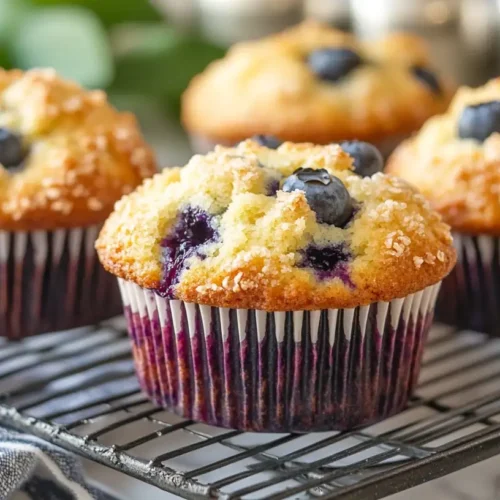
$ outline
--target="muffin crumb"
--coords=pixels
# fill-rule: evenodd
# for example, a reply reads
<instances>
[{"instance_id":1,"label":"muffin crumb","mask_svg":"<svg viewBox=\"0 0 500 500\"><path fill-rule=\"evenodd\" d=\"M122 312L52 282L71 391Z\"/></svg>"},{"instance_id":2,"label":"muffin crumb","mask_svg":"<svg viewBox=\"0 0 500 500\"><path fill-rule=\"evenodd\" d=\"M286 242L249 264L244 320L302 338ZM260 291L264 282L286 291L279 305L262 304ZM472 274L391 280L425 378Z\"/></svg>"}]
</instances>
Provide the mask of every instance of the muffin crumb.
<instances>
[{"instance_id":1,"label":"muffin crumb","mask_svg":"<svg viewBox=\"0 0 500 500\"><path fill-rule=\"evenodd\" d=\"M428 251L425 255L424 261L429 264L432 265L434 265L436 260L436 256L429 252Z\"/></svg>"},{"instance_id":2,"label":"muffin crumb","mask_svg":"<svg viewBox=\"0 0 500 500\"><path fill-rule=\"evenodd\" d=\"M275 311L354 307L363 304L403 297L439 282L455 263L455 252L450 243L449 229L410 185L380 172L368 178L356 175L351 168L353 160L338 147L285 143L273 150L248 140L233 148L218 147L206 156L197 155L183 168L166 169L117 203L115 211L106 222L95 247L105 268L122 278L152 289L165 296L206 305ZM324 180L313 189L324 189L335 178L342 190L332 192L332 200L338 193L347 193L343 203L351 203L355 207L338 226L320 221L305 187L281 189L297 170L303 168L313 169L306 173Z\"/></svg>"},{"instance_id":3,"label":"muffin crumb","mask_svg":"<svg viewBox=\"0 0 500 500\"><path fill-rule=\"evenodd\" d=\"M153 154L142 137L135 119L131 114L118 112L109 104L104 91L87 91L75 83L62 79L53 71L39 70L21 71L0 69L0 126L21 137L26 150L22 163L15 167L0 164L0 226L5 230L18 231L65 229L100 224L112 211L115 201L147 177L157 172ZM88 196L87 202L81 199Z\"/></svg>"},{"instance_id":4,"label":"muffin crumb","mask_svg":"<svg viewBox=\"0 0 500 500\"><path fill-rule=\"evenodd\" d=\"M257 40L247 41L234 45L223 59L214 62L202 73L192 80L182 99L182 120L187 130L194 136L221 144L234 144L246 138L262 134L278 135L282 139L293 141L326 144L354 138L374 143L407 135L418 129L427 118L445 110L454 91L454 85L441 76L431 71L431 53L423 41L415 36L406 36L402 47L401 35L390 34L378 40L364 41L319 22L308 20L283 32ZM349 53L354 54L356 63L350 72L332 80L325 79L316 70L311 58L317 52L349 48ZM323 158L311 158L311 164L330 163L331 150L326 149L319 153ZM429 85L429 79L422 80L415 72L416 66L432 78L434 85Z\"/></svg>"},{"instance_id":5,"label":"muffin crumb","mask_svg":"<svg viewBox=\"0 0 500 500\"><path fill-rule=\"evenodd\" d=\"M454 230L467 234L485 234L496 235L500 234L500 134L498 122L495 127L495 113L500 113L500 78L495 78L479 88L462 87L456 94L447 112L429 119L417 134L400 145L389 159L386 168L388 173L400 176L420 190L433 207ZM497 108L488 109L492 105Z\"/></svg>"}]
</instances>

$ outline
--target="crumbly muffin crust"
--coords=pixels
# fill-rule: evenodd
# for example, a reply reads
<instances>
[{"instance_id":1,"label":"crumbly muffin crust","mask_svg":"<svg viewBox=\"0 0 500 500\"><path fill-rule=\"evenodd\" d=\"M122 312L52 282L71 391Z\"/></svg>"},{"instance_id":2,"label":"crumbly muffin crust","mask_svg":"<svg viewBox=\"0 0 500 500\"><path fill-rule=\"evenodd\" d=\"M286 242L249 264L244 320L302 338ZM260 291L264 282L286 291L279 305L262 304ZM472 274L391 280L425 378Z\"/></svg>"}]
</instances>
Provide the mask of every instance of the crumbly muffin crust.
<instances>
[{"instance_id":1,"label":"crumbly muffin crust","mask_svg":"<svg viewBox=\"0 0 500 500\"><path fill-rule=\"evenodd\" d=\"M500 133L493 133L483 142L459 137L458 130L460 117L467 106L500 100L500 77L477 89L460 88L447 113L430 119L416 136L403 143L394 153L390 159L386 171L401 176L414 185L430 200L435 209L441 213L445 221L458 231L473 234L482 234L500 235Z\"/></svg>"},{"instance_id":2,"label":"crumbly muffin crust","mask_svg":"<svg viewBox=\"0 0 500 500\"><path fill-rule=\"evenodd\" d=\"M349 139L358 139L376 143L392 135L406 135L416 130L431 116L444 111L451 97L451 85L440 77L441 92L435 92L412 74L412 67L430 68L429 53L422 40L414 36L402 34L392 34L376 41L363 42L350 35L314 21L307 21L280 34L255 41L238 44L232 48L224 59L215 62L193 80L183 97L183 123L191 133L223 144L234 143L257 134L271 134L288 141L325 143ZM366 62L337 82L322 81L312 72L305 59L311 51L329 47L345 47L355 50Z\"/></svg>"},{"instance_id":3,"label":"crumbly muffin crust","mask_svg":"<svg viewBox=\"0 0 500 500\"><path fill-rule=\"evenodd\" d=\"M338 145L320 146L284 143L277 150L267 149L248 139L234 148L219 147L206 156L194 156L185 168L168 169L148 180L138 189L118 202L113 213L106 222L96 244L100 259L106 269L119 277L144 287L161 291L170 272L162 263L168 242L177 241L177 256L189 255L171 290L171 297L190 302L224 307L272 310L294 310L350 307L407 296L439 281L449 272L455 261L449 229L429 207L424 198L401 179L379 173L363 179L352 171L352 159ZM303 191L286 192L280 189L286 179L299 167L325 169L344 183L356 205L352 218L344 228L319 223ZM317 270L303 264L303 255L311 250L320 261L327 254L337 259L335 272L325 279L317 274ZM205 243L193 254L187 245L196 239L195 231L206 234ZM188 219L192 221L188 227L178 227Z\"/></svg>"},{"instance_id":4,"label":"crumbly muffin crust","mask_svg":"<svg viewBox=\"0 0 500 500\"><path fill-rule=\"evenodd\" d=\"M8 71L0 69L0 125L20 135L28 152L21 166L9 170L0 163L0 229L13 231L28 230L48 230L92 225L102 222L110 213L114 204L122 195L131 191L146 177L153 175L157 170L153 154L142 138L135 119L131 114L118 112L109 105L103 91L87 91L75 84L61 79L52 70Z\"/></svg>"}]
</instances>

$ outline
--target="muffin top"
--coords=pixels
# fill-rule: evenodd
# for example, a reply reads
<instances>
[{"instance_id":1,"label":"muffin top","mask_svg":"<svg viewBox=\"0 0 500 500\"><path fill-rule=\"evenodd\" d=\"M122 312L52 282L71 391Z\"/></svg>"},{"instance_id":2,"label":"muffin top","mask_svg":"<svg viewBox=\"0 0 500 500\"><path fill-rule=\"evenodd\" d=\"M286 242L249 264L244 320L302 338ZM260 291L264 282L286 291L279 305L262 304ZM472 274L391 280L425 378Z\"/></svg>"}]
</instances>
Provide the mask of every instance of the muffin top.
<instances>
[{"instance_id":1,"label":"muffin top","mask_svg":"<svg viewBox=\"0 0 500 500\"><path fill-rule=\"evenodd\" d=\"M428 51L422 40L412 35L393 34L376 41L363 42L350 35L314 21L307 21L278 35L235 45L224 59L215 62L193 80L183 97L183 122L190 132L224 143L233 143L256 134L270 134L290 141L324 143L348 139L356 139L377 142L394 134L407 134L419 128L426 119L445 110L451 97L450 85L431 71Z\"/></svg>"},{"instance_id":2,"label":"muffin top","mask_svg":"<svg viewBox=\"0 0 500 500\"><path fill-rule=\"evenodd\" d=\"M131 114L118 112L108 104L105 94L101 91L86 91L74 83L62 80L52 70L8 71L0 69L0 229L12 231L31 230L48 230L84 226L100 223L109 215L115 202L125 193L132 191L144 178L152 175L157 171L153 154L142 138L135 119Z\"/></svg>"},{"instance_id":3,"label":"muffin top","mask_svg":"<svg viewBox=\"0 0 500 500\"><path fill-rule=\"evenodd\" d=\"M395 152L388 165L387 170L403 177L408 181L418 187L451 226L458 231L473 234L485 233L500 236L500 78L491 81L484 86L476 89L466 88L460 89L446 114L432 118L415 137L403 143Z\"/></svg>"},{"instance_id":4,"label":"muffin top","mask_svg":"<svg viewBox=\"0 0 500 500\"><path fill-rule=\"evenodd\" d=\"M449 229L429 207L424 198L401 179L379 173L362 177L374 171L365 148L354 160L340 146L285 143L274 150L248 139L234 148L216 147L215 151L205 156L194 156L186 167L169 169L148 180L133 193L120 200L104 226L96 245L100 259L106 269L119 277L156 291L163 296L207 305L277 311L350 307L407 296L441 280L456 262Z\"/></svg>"}]
</instances>

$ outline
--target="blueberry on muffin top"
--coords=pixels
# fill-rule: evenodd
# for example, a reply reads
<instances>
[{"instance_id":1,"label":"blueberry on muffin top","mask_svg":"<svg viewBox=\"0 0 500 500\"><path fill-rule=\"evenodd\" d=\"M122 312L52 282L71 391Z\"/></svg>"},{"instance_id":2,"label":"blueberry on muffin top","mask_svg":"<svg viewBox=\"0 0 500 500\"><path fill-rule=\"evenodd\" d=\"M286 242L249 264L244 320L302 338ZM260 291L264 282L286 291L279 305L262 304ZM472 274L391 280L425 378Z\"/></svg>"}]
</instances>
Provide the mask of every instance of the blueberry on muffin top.
<instances>
[{"instance_id":1,"label":"blueberry on muffin top","mask_svg":"<svg viewBox=\"0 0 500 500\"><path fill-rule=\"evenodd\" d=\"M0 70L0 229L12 231L23 230L48 230L92 225L102 223L112 210L114 204L122 195L131 191L146 177L153 175L157 170L152 152L143 140L134 117L127 113L119 113L108 104L105 94L100 91L87 91L75 84L61 79L52 70L10 71Z\"/></svg>"},{"instance_id":2,"label":"blueberry on muffin top","mask_svg":"<svg viewBox=\"0 0 500 500\"><path fill-rule=\"evenodd\" d=\"M430 119L416 136L403 143L394 153L387 166L388 171L404 178L421 190L448 223L456 230L473 234L486 233L500 236L500 79L495 79L477 89L463 88L459 90L449 109L445 114Z\"/></svg>"},{"instance_id":3,"label":"blueberry on muffin top","mask_svg":"<svg viewBox=\"0 0 500 500\"><path fill-rule=\"evenodd\" d=\"M412 72L417 79L418 79L432 91L436 94L441 94L442 90L441 84L438 78L435 73L431 71L427 68L419 66L415 66L412 68Z\"/></svg>"},{"instance_id":4,"label":"blueberry on muffin top","mask_svg":"<svg viewBox=\"0 0 500 500\"><path fill-rule=\"evenodd\" d=\"M342 78L347 76L352 71L364 62L361 58L353 49L340 47L338 48L321 48L310 52L307 58L308 65L313 73L320 79L332 82L336 82Z\"/></svg>"},{"instance_id":5,"label":"blueberry on muffin top","mask_svg":"<svg viewBox=\"0 0 500 500\"><path fill-rule=\"evenodd\" d=\"M364 176L370 176L383 170L384 166L384 160L379 150L371 144L360 141L345 141L340 144L341 148L353 158L354 171L359 175Z\"/></svg>"},{"instance_id":6,"label":"blueberry on muffin top","mask_svg":"<svg viewBox=\"0 0 500 500\"><path fill-rule=\"evenodd\" d=\"M451 86L443 77L432 70L429 53L422 40L411 35L393 34L379 40L365 42L314 21L307 21L282 33L259 40L236 44L223 59L215 62L193 80L183 97L183 121L190 133L224 144L232 144L257 134L271 134L290 141L324 143L355 139L378 142L392 135L404 135L418 129L427 118L445 110L451 97Z\"/></svg>"},{"instance_id":7,"label":"blueberry on muffin top","mask_svg":"<svg viewBox=\"0 0 500 500\"><path fill-rule=\"evenodd\" d=\"M20 166L25 156L25 149L22 143L22 139L19 134L17 134L6 128L0 128L0 164L7 169L11 169Z\"/></svg>"},{"instance_id":8,"label":"blueberry on muffin top","mask_svg":"<svg viewBox=\"0 0 500 500\"><path fill-rule=\"evenodd\" d=\"M351 198L343 183L336 177L332 175L325 169L300 168L284 181L282 188L283 192L290 192L298 190L303 191L309 206L316 216L318 222L336 226L343 227L350 219L353 211Z\"/></svg>"},{"instance_id":9,"label":"blueberry on muffin top","mask_svg":"<svg viewBox=\"0 0 500 500\"><path fill-rule=\"evenodd\" d=\"M458 134L461 139L474 139L482 143L494 133L500 133L500 101L494 100L466 106L463 110L458 121Z\"/></svg>"},{"instance_id":10,"label":"blueberry on muffin top","mask_svg":"<svg viewBox=\"0 0 500 500\"><path fill-rule=\"evenodd\" d=\"M289 310L349 307L406 296L437 282L450 270L455 260L449 229L429 207L425 200L402 180L380 173L363 177L354 173L353 160L340 146L284 143L276 149L268 148L248 139L233 148L218 147L206 156L194 156L184 168L167 169L118 202L114 212L106 222L96 245L101 261L106 269L123 279L132 281L165 297L210 305L271 310ZM271 184L277 184L277 190L268 190Z\"/></svg>"},{"instance_id":11,"label":"blueberry on muffin top","mask_svg":"<svg viewBox=\"0 0 500 500\"><path fill-rule=\"evenodd\" d=\"M268 148L275 149L276 149L281 145L282 141L275 137L270 135L266 135L260 134L259 135L255 135L252 139L259 144Z\"/></svg>"}]
</instances>

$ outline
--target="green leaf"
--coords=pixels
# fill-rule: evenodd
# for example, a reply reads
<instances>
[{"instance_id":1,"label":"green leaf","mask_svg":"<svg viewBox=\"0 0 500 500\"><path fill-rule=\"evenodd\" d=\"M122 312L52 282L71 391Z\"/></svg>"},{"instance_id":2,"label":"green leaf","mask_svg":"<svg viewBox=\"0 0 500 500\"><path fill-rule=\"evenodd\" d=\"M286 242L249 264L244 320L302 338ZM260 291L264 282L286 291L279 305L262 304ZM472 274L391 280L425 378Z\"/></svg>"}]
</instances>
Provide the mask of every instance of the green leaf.
<instances>
[{"instance_id":1,"label":"green leaf","mask_svg":"<svg viewBox=\"0 0 500 500\"><path fill-rule=\"evenodd\" d=\"M12 67L12 63L9 56L8 52L2 47L0 47L0 68L8 69Z\"/></svg>"},{"instance_id":2,"label":"green leaf","mask_svg":"<svg viewBox=\"0 0 500 500\"><path fill-rule=\"evenodd\" d=\"M107 86L113 78L113 61L107 33L97 17L91 11L78 7L48 7L35 10L27 16L23 23L23 29L18 31L13 42L13 54L14 62L19 68L26 69L36 67L53 67L64 77L75 80L85 86L93 88Z\"/></svg>"},{"instance_id":3,"label":"green leaf","mask_svg":"<svg viewBox=\"0 0 500 500\"><path fill-rule=\"evenodd\" d=\"M199 39L178 33L161 24L141 26L128 27L128 33L122 28L119 33L115 32L113 38L116 60L116 76L112 88L122 92L139 93L167 98L174 101L179 99L181 94L195 75L203 70L210 62L223 56L224 50Z\"/></svg>"},{"instance_id":4,"label":"green leaf","mask_svg":"<svg viewBox=\"0 0 500 500\"><path fill-rule=\"evenodd\" d=\"M148 0L32 0L33 4L45 6L50 5L69 4L84 7L94 12L107 27L114 24L126 22L156 21L161 19L160 15L153 7ZM177 1L185 1L183 0L174 0Z\"/></svg>"}]
</instances>

